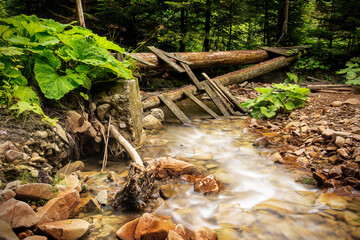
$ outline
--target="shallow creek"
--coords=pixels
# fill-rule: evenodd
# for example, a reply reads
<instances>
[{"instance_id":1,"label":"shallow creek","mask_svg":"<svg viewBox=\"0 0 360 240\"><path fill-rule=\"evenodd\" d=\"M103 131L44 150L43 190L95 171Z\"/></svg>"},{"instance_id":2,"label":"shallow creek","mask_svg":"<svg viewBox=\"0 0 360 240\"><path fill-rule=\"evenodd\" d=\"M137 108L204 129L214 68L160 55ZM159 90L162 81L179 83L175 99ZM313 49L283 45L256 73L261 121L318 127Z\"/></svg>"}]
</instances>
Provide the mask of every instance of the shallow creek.
<instances>
[{"instance_id":1,"label":"shallow creek","mask_svg":"<svg viewBox=\"0 0 360 240\"><path fill-rule=\"evenodd\" d=\"M246 127L249 121L247 117L235 117L226 119L210 120L195 120L193 126L185 126L177 124L167 124L164 128L148 133L146 145L139 151L143 159L160 157L166 155L174 157L179 157L196 165L205 175L213 174L227 187L221 194L205 196L194 191L193 184L177 179L162 183L171 185L176 192L170 199L162 201L154 200L145 211L154 211L159 214L171 216L175 223L181 223L191 228L198 226L207 226L216 230L220 239L355 239L360 236L359 226L360 198L353 196L339 196L332 193L322 194L315 189L295 182L294 169L272 163L264 157L269 153L271 149L255 149L251 144L258 136L248 132ZM80 216L93 223L93 236L101 235L105 225L111 225L117 229L126 222L142 214L140 213L126 213L119 211L114 211L108 206L102 214L89 214L81 213ZM110 187L106 181L106 175L98 172L87 172L90 177L88 182L89 192L94 194L103 189L109 190L110 195L116 190L115 186ZM125 177L127 163L118 163L110 162L108 169L113 170Z\"/></svg>"}]
</instances>

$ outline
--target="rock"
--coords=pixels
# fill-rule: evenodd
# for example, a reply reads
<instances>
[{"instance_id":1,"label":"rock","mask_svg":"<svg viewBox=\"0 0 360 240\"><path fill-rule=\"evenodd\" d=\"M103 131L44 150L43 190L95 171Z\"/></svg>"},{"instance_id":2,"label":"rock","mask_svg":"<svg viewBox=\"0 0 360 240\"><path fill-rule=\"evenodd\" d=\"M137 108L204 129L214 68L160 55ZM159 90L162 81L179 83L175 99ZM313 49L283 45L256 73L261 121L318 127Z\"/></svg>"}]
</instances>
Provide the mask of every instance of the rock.
<instances>
[{"instance_id":1,"label":"rock","mask_svg":"<svg viewBox=\"0 0 360 240\"><path fill-rule=\"evenodd\" d=\"M270 142L267 136L262 136L264 137L261 137L255 140L254 144L252 145L259 147L267 147L270 143Z\"/></svg>"},{"instance_id":2,"label":"rock","mask_svg":"<svg viewBox=\"0 0 360 240\"><path fill-rule=\"evenodd\" d=\"M146 116L145 116L143 120L143 127L146 129L153 129L161 127L162 125L159 119L158 119L152 115L151 114Z\"/></svg>"},{"instance_id":3,"label":"rock","mask_svg":"<svg viewBox=\"0 0 360 240\"><path fill-rule=\"evenodd\" d=\"M203 194L215 193L219 193L220 191L224 189L224 187L220 181L214 176L212 175L208 175L210 176L204 177L196 178L194 184L194 190Z\"/></svg>"},{"instance_id":4,"label":"rock","mask_svg":"<svg viewBox=\"0 0 360 240\"><path fill-rule=\"evenodd\" d=\"M274 212L279 215L283 215L284 216L290 214L295 214L296 212L293 207L293 205L283 201L276 199L269 199L259 203L253 207L253 210L258 211L265 211ZM301 207L305 208L306 207L302 205L299 207Z\"/></svg>"},{"instance_id":5,"label":"rock","mask_svg":"<svg viewBox=\"0 0 360 240\"><path fill-rule=\"evenodd\" d=\"M338 107L342 105L344 103L341 101L335 101L330 104L330 105L334 107Z\"/></svg>"},{"instance_id":6,"label":"rock","mask_svg":"<svg viewBox=\"0 0 360 240\"><path fill-rule=\"evenodd\" d=\"M39 220L38 224L46 223L56 221L67 219L72 213L80 202L80 196L78 191L74 190L70 190L60 194L55 198L52 199L43 206L37 213Z\"/></svg>"},{"instance_id":7,"label":"rock","mask_svg":"<svg viewBox=\"0 0 360 240\"><path fill-rule=\"evenodd\" d=\"M15 189L16 197L17 199L24 200L28 200L26 199L38 201L39 200L49 200L53 198L52 187L50 184L38 183L29 183L27 184L21 185Z\"/></svg>"},{"instance_id":8,"label":"rock","mask_svg":"<svg viewBox=\"0 0 360 240\"><path fill-rule=\"evenodd\" d=\"M116 239L116 229L110 225L104 225L101 230L101 232L100 234L96 236L96 240L109 240Z\"/></svg>"},{"instance_id":9,"label":"rock","mask_svg":"<svg viewBox=\"0 0 360 240\"><path fill-rule=\"evenodd\" d=\"M321 173L317 172L313 172L313 177L318 184L318 186L322 186L326 181L326 177Z\"/></svg>"},{"instance_id":10,"label":"rock","mask_svg":"<svg viewBox=\"0 0 360 240\"><path fill-rule=\"evenodd\" d=\"M309 164L309 160L305 157L297 157L296 160L296 162L302 166L302 167L306 168Z\"/></svg>"},{"instance_id":11,"label":"rock","mask_svg":"<svg viewBox=\"0 0 360 240\"><path fill-rule=\"evenodd\" d=\"M53 130L63 141L69 145L69 138L68 140L66 132L61 125L57 124L55 128Z\"/></svg>"},{"instance_id":12,"label":"rock","mask_svg":"<svg viewBox=\"0 0 360 240\"><path fill-rule=\"evenodd\" d=\"M211 229L207 227L199 227L201 226L194 228L195 236L196 236L195 239L204 240L217 240L218 238L218 237L214 230Z\"/></svg>"},{"instance_id":13,"label":"rock","mask_svg":"<svg viewBox=\"0 0 360 240\"><path fill-rule=\"evenodd\" d=\"M86 234L87 234L90 229L91 224L84 220L80 219L72 219L68 220L65 220L47 223L39 224L38 227L41 231L45 233L46 235L55 239L70 240L76 240L81 238Z\"/></svg>"},{"instance_id":14,"label":"rock","mask_svg":"<svg viewBox=\"0 0 360 240\"><path fill-rule=\"evenodd\" d=\"M13 199L10 199L2 204L1 206L0 204L0 220L2 220L8 223L11 227L11 228L26 227L31 227L35 225L38 221L38 217L37 215L32 209L29 205L24 202Z\"/></svg>"},{"instance_id":15,"label":"rock","mask_svg":"<svg viewBox=\"0 0 360 240\"><path fill-rule=\"evenodd\" d=\"M339 147L343 147L345 144L345 139L343 137L339 136L337 136L335 142L335 144Z\"/></svg>"},{"instance_id":16,"label":"rock","mask_svg":"<svg viewBox=\"0 0 360 240\"><path fill-rule=\"evenodd\" d=\"M72 173L79 170L79 171L83 171L85 168L85 166L83 162L81 161L76 161L76 162L68 164L61 168L57 173L58 175L63 174L65 174L65 170L67 175Z\"/></svg>"},{"instance_id":17,"label":"rock","mask_svg":"<svg viewBox=\"0 0 360 240\"><path fill-rule=\"evenodd\" d=\"M5 189L9 189L13 190L17 188L17 187L21 185L22 181L21 183L21 180L17 180L10 182L6 185Z\"/></svg>"},{"instance_id":18,"label":"rock","mask_svg":"<svg viewBox=\"0 0 360 240\"><path fill-rule=\"evenodd\" d=\"M344 137L342 138L350 137L352 134L349 132L338 131L334 131L333 136L333 138L336 138L337 136Z\"/></svg>"},{"instance_id":19,"label":"rock","mask_svg":"<svg viewBox=\"0 0 360 240\"><path fill-rule=\"evenodd\" d=\"M337 153L343 157L345 158L349 158L350 157L349 154L348 150L345 148L341 148L337 150Z\"/></svg>"},{"instance_id":20,"label":"rock","mask_svg":"<svg viewBox=\"0 0 360 240\"><path fill-rule=\"evenodd\" d=\"M193 164L170 157L164 157L154 160L156 165L157 165L158 175L159 178L173 177L178 177L182 175L187 174L196 176L200 174L200 170L196 168Z\"/></svg>"},{"instance_id":21,"label":"rock","mask_svg":"<svg viewBox=\"0 0 360 240\"><path fill-rule=\"evenodd\" d=\"M34 169L35 170L32 170L30 171L30 175L34 178L38 178L39 176L39 171Z\"/></svg>"},{"instance_id":22,"label":"rock","mask_svg":"<svg viewBox=\"0 0 360 240\"><path fill-rule=\"evenodd\" d=\"M96 199L99 203L99 204L103 205L107 205L108 197L108 195L107 190L103 190L99 192L95 198L95 201Z\"/></svg>"},{"instance_id":23,"label":"rock","mask_svg":"<svg viewBox=\"0 0 360 240\"><path fill-rule=\"evenodd\" d=\"M358 222L359 218L359 215L351 211L348 211L348 210L344 212L344 217L346 222L351 225L356 226L360 226L360 223Z\"/></svg>"},{"instance_id":24,"label":"rock","mask_svg":"<svg viewBox=\"0 0 360 240\"><path fill-rule=\"evenodd\" d=\"M165 115L164 114L163 110L159 108L154 108L150 110L150 114L156 118L161 122L165 121L164 120Z\"/></svg>"},{"instance_id":25,"label":"rock","mask_svg":"<svg viewBox=\"0 0 360 240\"><path fill-rule=\"evenodd\" d=\"M316 205L327 205L337 210L342 210L346 209L347 205L348 205L347 200L346 200L342 197L333 193L324 193L320 195L316 201Z\"/></svg>"},{"instance_id":26,"label":"rock","mask_svg":"<svg viewBox=\"0 0 360 240\"><path fill-rule=\"evenodd\" d=\"M169 185L162 185L160 188L160 196L165 199L168 199L176 195L177 195L177 191L176 191Z\"/></svg>"},{"instance_id":27,"label":"rock","mask_svg":"<svg viewBox=\"0 0 360 240\"><path fill-rule=\"evenodd\" d=\"M102 212L101 206L98 201L91 197L85 197L87 198L82 198L81 197L80 202L74 211L74 214L76 214L80 212L80 211L85 212Z\"/></svg>"},{"instance_id":28,"label":"rock","mask_svg":"<svg viewBox=\"0 0 360 240\"><path fill-rule=\"evenodd\" d=\"M175 224L170 220L165 218L161 218L152 214L146 213L140 217L140 218L135 231L135 239L138 240L151 240L153 239L162 240L166 239L169 230L174 230L175 228Z\"/></svg>"},{"instance_id":29,"label":"rock","mask_svg":"<svg viewBox=\"0 0 360 240\"><path fill-rule=\"evenodd\" d=\"M81 190L81 183L77 175L68 174L67 173L62 181L66 184L67 190L72 190L74 189L78 191L79 193Z\"/></svg>"},{"instance_id":30,"label":"rock","mask_svg":"<svg viewBox=\"0 0 360 240\"><path fill-rule=\"evenodd\" d=\"M44 236L34 235L35 236L30 236L25 238L24 240L48 240L48 238Z\"/></svg>"},{"instance_id":31,"label":"rock","mask_svg":"<svg viewBox=\"0 0 360 240\"><path fill-rule=\"evenodd\" d=\"M178 235L182 237L183 240L190 240L195 239L195 232L181 224L177 224L179 225L176 225L175 230L174 230Z\"/></svg>"},{"instance_id":32,"label":"rock","mask_svg":"<svg viewBox=\"0 0 360 240\"><path fill-rule=\"evenodd\" d=\"M351 236L355 239L360 239L360 228L354 228L351 232Z\"/></svg>"},{"instance_id":33,"label":"rock","mask_svg":"<svg viewBox=\"0 0 360 240\"><path fill-rule=\"evenodd\" d=\"M6 150L5 157L8 162L12 162L16 160L21 159L22 161L23 157L23 153L18 151L19 150L8 150L7 152Z\"/></svg>"},{"instance_id":34,"label":"rock","mask_svg":"<svg viewBox=\"0 0 360 240\"><path fill-rule=\"evenodd\" d=\"M1 191L0 192L0 205L10 199L15 197L16 193L15 195L15 192L10 189L6 189Z\"/></svg>"},{"instance_id":35,"label":"rock","mask_svg":"<svg viewBox=\"0 0 360 240\"><path fill-rule=\"evenodd\" d=\"M35 134L35 136L40 137L38 138L44 139L48 137L48 133L45 131L36 131Z\"/></svg>"},{"instance_id":36,"label":"rock","mask_svg":"<svg viewBox=\"0 0 360 240\"><path fill-rule=\"evenodd\" d=\"M10 225L6 222L2 220L0 220L0 239L3 240L18 240L18 238L14 232L13 231Z\"/></svg>"},{"instance_id":37,"label":"rock","mask_svg":"<svg viewBox=\"0 0 360 240\"><path fill-rule=\"evenodd\" d=\"M16 148L15 147L11 141L7 141L1 144L0 145L0 154L3 154L7 151L12 148Z\"/></svg>"},{"instance_id":38,"label":"rock","mask_svg":"<svg viewBox=\"0 0 360 240\"><path fill-rule=\"evenodd\" d=\"M275 163L284 164L284 161L282 157L279 152L275 152L277 153L273 153L269 158L269 160L273 161Z\"/></svg>"},{"instance_id":39,"label":"rock","mask_svg":"<svg viewBox=\"0 0 360 240\"><path fill-rule=\"evenodd\" d=\"M331 139L335 131L334 131L330 129L328 129L324 130L321 134L321 136L325 139Z\"/></svg>"},{"instance_id":40,"label":"rock","mask_svg":"<svg viewBox=\"0 0 360 240\"><path fill-rule=\"evenodd\" d=\"M110 110L111 106L110 104L106 103L98 106L96 112L97 110L97 115L99 120L102 121L105 119L106 113Z\"/></svg>"},{"instance_id":41,"label":"rock","mask_svg":"<svg viewBox=\"0 0 360 240\"><path fill-rule=\"evenodd\" d=\"M350 98L352 99L348 99L344 101L344 104L359 105L360 104L360 100L356 98Z\"/></svg>"},{"instance_id":42,"label":"rock","mask_svg":"<svg viewBox=\"0 0 360 240\"><path fill-rule=\"evenodd\" d=\"M166 236L166 240L184 240L184 238L182 238L179 234L172 230L171 229L168 233L167 238Z\"/></svg>"},{"instance_id":43,"label":"rock","mask_svg":"<svg viewBox=\"0 0 360 240\"><path fill-rule=\"evenodd\" d=\"M124 179L118 175L118 174L113 171L109 171L108 176L107 176L110 181L115 182L117 186L121 186L124 182L125 183Z\"/></svg>"},{"instance_id":44,"label":"rock","mask_svg":"<svg viewBox=\"0 0 360 240\"><path fill-rule=\"evenodd\" d=\"M119 239L124 240L134 240L135 238L135 231L138 224L140 218L136 218L136 219L129 222L123 225L116 233L116 235Z\"/></svg>"}]
</instances>

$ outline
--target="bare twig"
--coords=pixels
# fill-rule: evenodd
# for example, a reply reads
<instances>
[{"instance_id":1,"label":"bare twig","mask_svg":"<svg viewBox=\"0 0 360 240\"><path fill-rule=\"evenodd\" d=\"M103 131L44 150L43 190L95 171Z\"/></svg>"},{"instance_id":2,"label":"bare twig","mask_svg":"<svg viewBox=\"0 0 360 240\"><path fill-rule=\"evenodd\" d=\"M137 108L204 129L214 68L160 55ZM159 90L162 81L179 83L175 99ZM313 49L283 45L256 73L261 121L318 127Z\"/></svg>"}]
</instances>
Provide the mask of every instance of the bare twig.
<instances>
[{"instance_id":1,"label":"bare twig","mask_svg":"<svg viewBox=\"0 0 360 240\"><path fill-rule=\"evenodd\" d=\"M111 117L110 115L109 120L107 132L107 135L105 139L105 135L103 132L103 136L105 144L104 154L103 158L103 162L101 171L104 171L107 163L108 153L108 146L109 136L109 132L111 121Z\"/></svg>"}]
</instances>

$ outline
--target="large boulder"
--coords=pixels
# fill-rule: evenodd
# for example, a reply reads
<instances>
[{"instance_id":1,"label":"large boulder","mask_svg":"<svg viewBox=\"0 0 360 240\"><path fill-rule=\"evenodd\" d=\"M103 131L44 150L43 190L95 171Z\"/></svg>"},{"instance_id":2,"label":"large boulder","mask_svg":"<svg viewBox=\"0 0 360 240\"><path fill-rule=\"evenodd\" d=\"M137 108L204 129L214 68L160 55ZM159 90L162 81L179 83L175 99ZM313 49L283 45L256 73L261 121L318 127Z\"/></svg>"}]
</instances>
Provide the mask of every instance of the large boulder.
<instances>
[{"instance_id":1,"label":"large boulder","mask_svg":"<svg viewBox=\"0 0 360 240\"><path fill-rule=\"evenodd\" d=\"M10 189L6 189L1 191L0 192L0 205L10 199L15 197L16 193L15 195L15 192Z\"/></svg>"},{"instance_id":2,"label":"large boulder","mask_svg":"<svg viewBox=\"0 0 360 240\"><path fill-rule=\"evenodd\" d=\"M48 236L55 239L68 240L76 240L81 238L86 234L87 234L90 228L91 224L84 220L80 219L71 219L69 220L65 220L47 223L40 224L39 223L38 228Z\"/></svg>"},{"instance_id":3,"label":"large boulder","mask_svg":"<svg viewBox=\"0 0 360 240\"><path fill-rule=\"evenodd\" d=\"M78 191L79 193L81 190L81 183L77 175L67 174L64 178L62 182L64 182L68 190L74 190L74 189Z\"/></svg>"},{"instance_id":4,"label":"large boulder","mask_svg":"<svg viewBox=\"0 0 360 240\"><path fill-rule=\"evenodd\" d=\"M116 233L116 235L119 239L124 240L134 240L135 238L135 231L138 224L140 218L137 218L123 225Z\"/></svg>"},{"instance_id":5,"label":"large boulder","mask_svg":"<svg viewBox=\"0 0 360 240\"><path fill-rule=\"evenodd\" d=\"M194 229L195 235L195 239L198 240L216 240L219 238L214 230L207 227L205 227L199 226Z\"/></svg>"},{"instance_id":6,"label":"large boulder","mask_svg":"<svg viewBox=\"0 0 360 240\"><path fill-rule=\"evenodd\" d=\"M170 230L174 230L176 225L170 220L168 219L159 217L152 214L146 213L145 212L140 218L135 231L135 239L138 240L150 240L154 239L161 240L165 240L168 234L169 229Z\"/></svg>"},{"instance_id":7,"label":"large boulder","mask_svg":"<svg viewBox=\"0 0 360 240\"><path fill-rule=\"evenodd\" d=\"M43 199L45 200L49 200L53 198L52 187L50 184L40 183L31 183L27 184L21 185L15 189L16 197L18 199L25 200L29 199L30 200L39 200Z\"/></svg>"},{"instance_id":8,"label":"large boulder","mask_svg":"<svg viewBox=\"0 0 360 240\"><path fill-rule=\"evenodd\" d=\"M146 129L153 129L161 127L162 125L159 119L158 119L152 115L151 114L146 116L145 116L143 120L143 127Z\"/></svg>"},{"instance_id":9,"label":"large boulder","mask_svg":"<svg viewBox=\"0 0 360 240\"><path fill-rule=\"evenodd\" d=\"M17 240L18 238L8 223L4 221L0 220L0 239L3 240Z\"/></svg>"},{"instance_id":10,"label":"large boulder","mask_svg":"<svg viewBox=\"0 0 360 240\"><path fill-rule=\"evenodd\" d=\"M31 227L35 225L38 221L38 216L28 204L24 202L16 200L12 198L12 199L9 200L0 205L0 220L2 220L8 223L11 227L11 228L26 227Z\"/></svg>"},{"instance_id":11,"label":"large boulder","mask_svg":"<svg viewBox=\"0 0 360 240\"><path fill-rule=\"evenodd\" d=\"M38 224L46 223L56 221L67 219L72 213L80 202L80 196L78 191L76 190L70 190L60 194L56 198L52 199L41 208L37 213L39 220Z\"/></svg>"}]
</instances>

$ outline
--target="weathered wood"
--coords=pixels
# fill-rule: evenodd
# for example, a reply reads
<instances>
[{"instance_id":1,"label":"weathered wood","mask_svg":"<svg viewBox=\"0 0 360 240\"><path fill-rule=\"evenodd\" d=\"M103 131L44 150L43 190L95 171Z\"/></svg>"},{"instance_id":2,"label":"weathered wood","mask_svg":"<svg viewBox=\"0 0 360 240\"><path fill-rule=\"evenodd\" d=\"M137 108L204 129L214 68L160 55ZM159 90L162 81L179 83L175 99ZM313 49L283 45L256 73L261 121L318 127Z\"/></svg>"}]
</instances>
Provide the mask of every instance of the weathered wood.
<instances>
[{"instance_id":1,"label":"weathered wood","mask_svg":"<svg viewBox=\"0 0 360 240\"><path fill-rule=\"evenodd\" d=\"M263 50L236 50L232 51L225 51L203 52L180 52L179 54L183 60L188 61L192 63L191 67L192 69L197 68L217 66L247 64L258 63L267 59L268 55L267 51ZM134 53L133 56L151 63L155 65L154 67L143 64L138 64L138 68L142 69L170 68L169 66L158 59L156 55L152 53Z\"/></svg>"},{"instance_id":2,"label":"weathered wood","mask_svg":"<svg viewBox=\"0 0 360 240\"><path fill-rule=\"evenodd\" d=\"M217 118L220 117L207 106L191 93L187 91L185 91L184 94L200 107L210 115L214 118Z\"/></svg>"},{"instance_id":3,"label":"weathered wood","mask_svg":"<svg viewBox=\"0 0 360 240\"><path fill-rule=\"evenodd\" d=\"M195 75L191 69L188 65L181 62L180 63L180 64L185 70L187 74L195 85L199 90L204 90L204 89L200 82ZM181 56L178 54L174 54L180 58Z\"/></svg>"},{"instance_id":4,"label":"weathered wood","mask_svg":"<svg viewBox=\"0 0 360 240\"><path fill-rule=\"evenodd\" d=\"M260 47L260 49L266 50L266 51L274 53L288 57L292 55L290 54L289 54L286 52L290 50L280 48L268 47Z\"/></svg>"},{"instance_id":5,"label":"weathered wood","mask_svg":"<svg viewBox=\"0 0 360 240\"><path fill-rule=\"evenodd\" d=\"M261 75L281 68L287 65L298 58L293 56L288 58L281 56L252 66L250 67L233 72L220 76L211 79L215 82L219 82L225 86L236 83L240 83L247 80L254 78ZM181 88L175 89L170 91L166 93L169 98L174 101L180 100L184 98L184 91L191 91L194 95L201 94L196 92L197 90L196 86L189 85ZM143 101L142 102L143 109L146 110L153 108L160 105L160 101L158 96L152 96Z\"/></svg>"},{"instance_id":6,"label":"weathered wood","mask_svg":"<svg viewBox=\"0 0 360 240\"><path fill-rule=\"evenodd\" d=\"M155 64L149 62L140 58L139 58L135 55L130 53L124 52L124 56L125 55L131 58L132 58L141 63L151 67L155 67Z\"/></svg>"},{"instance_id":7,"label":"weathered wood","mask_svg":"<svg viewBox=\"0 0 360 240\"><path fill-rule=\"evenodd\" d=\"M217 95L210 87L206 81L202 83L205 91L209 96L220 111L225 117L226 117L230 116L229 112L228 112L218 96Z\"/></svg>"},{"instance_id":8,"label":"weathered wood","mask_svg":"<svg viewBox=\"0 0 360 240\"><path fill-rule=\"evenodd\" d=\"M318 82L325 82L325 80L323 80L313 77L309 76L305 77L310 80L312 80Z\"/></svg>"},{"instance_id":9,"label":"weathered wood","mask_svg":"<svg viewBox=\"0 0 360 240\"><path fill-rule=\"evenodd\" d=\"M232 106L232 103L227 98L220 88L215 84L207 74L203 72L202 74L205 78L207 83L214 89L214 91L218 93L220 98L225 99L223 100L227 100L225 102L223 101L225 103L227 102L231 104Z\"/></svg>"},{"instance_id":10,"label":"weathered wood","mask_svg":"<svg viewBox=\"0 0 360 240\"><path fill-rule=\"evenodd\" d=\"M169 108L169 109L177 118L180 121L184 124L190 124L191 122L191 121L176 105L167 95L163 94L159 95L160 100Z\"/></svg>"},{"instance_id":11,"label":"weathered wood","mask_svg":"<svg viewBox=\"0 0 360 240\"><path fill-rule=\"evenodd\" d=\"M227 88L222 85L221 83L217 82L216 84L223 92L227 97L233 104L235 108L239 110L240 112L244 113L248 112L245 109L240 106L240 104L236 98L229 92Z\"/></svg>"},{"instance_id":12,"label":"weathered wood","mask_svg":"<svg viewBox=\"0 0 360 240\"><path fill-rule=\"evenodd\" d=\"M205 81L218 97L223 105L224 105L228 112L230 112L230 115L235 115L235 113L232 107L229 103L226 97L223 96L221 91L216 87L214 83L208 80L205 80Z\"/></svg>"},{"instance_id":13,"label":"weathered wood","mask_svg":"<svg viewBox=\"0 0 360 240\"><path fill-rule=\"evenodd\" d=\"M162 53L168 57L180 62L188 65L192 65L192 62L190 62L181 58L181 55L180 57L176 56L176 54L166 52L160 49L156 49L158 50L162 52Z\"/></svg>"},{"instance_id":14,"label":"weathered wood","mask_svg":"<svg viewBox=\"0 0 360 240\"><path fill-rule=\"evenodd\" d=\"M185 70L181 67L178 65L163 53L163 52L156 48L152 46L148 46L148 49L153 52L153 53L157 55L157 57L164 61L165 62L172 68L178 72L181 73L185 72Z\"/></svg>"}]
</instances>

